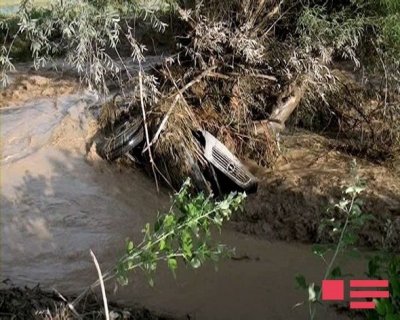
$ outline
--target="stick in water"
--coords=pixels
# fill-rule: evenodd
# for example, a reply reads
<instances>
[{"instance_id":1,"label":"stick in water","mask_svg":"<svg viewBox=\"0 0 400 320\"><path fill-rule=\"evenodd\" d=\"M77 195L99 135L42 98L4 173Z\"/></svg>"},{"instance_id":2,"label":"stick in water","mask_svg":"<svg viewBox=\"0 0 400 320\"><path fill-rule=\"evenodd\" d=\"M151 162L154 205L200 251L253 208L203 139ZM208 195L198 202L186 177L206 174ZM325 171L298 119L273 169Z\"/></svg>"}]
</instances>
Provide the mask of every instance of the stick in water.
<instances>
[{"instance_id":1,"label":"stick in water","mask_svg":"<svg viewBox=\"0 0 400 320\"><path fill-rule=\"evenodd\" d=\"M108 306L107 300L104 283L103 278L100 267L96 258L96 257L91 249L90 252L90 253L92 257L98 273L101 289L104 305L106 320L110 320Z\"/></svg>"}]
</instances>

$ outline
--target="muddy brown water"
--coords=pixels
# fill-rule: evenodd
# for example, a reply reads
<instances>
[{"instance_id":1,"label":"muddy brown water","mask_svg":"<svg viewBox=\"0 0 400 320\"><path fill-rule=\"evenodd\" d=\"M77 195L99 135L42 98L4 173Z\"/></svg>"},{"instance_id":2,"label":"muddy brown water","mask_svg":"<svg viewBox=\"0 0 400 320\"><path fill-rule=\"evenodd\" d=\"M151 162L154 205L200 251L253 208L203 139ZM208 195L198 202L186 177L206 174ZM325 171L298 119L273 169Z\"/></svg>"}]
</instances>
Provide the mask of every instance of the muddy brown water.
<instances>
[{"instance_id":1,"label":"muddy brown water","mask_svg":"<svg viewBox=\"0 0 400 320\"><path fill-rule=\"evenodd\" d=\"M138 239L144 223L153 221L157 211L169 205L169 196L166 190L157 193L153 183L139 171L110 165L94 157L90 158L85 156L84 146L89 126L87 107L95 102L98 97L86 92L53 100L48 99L29 102L21 106L0 110L1 116L1 279L10 278L15 285L34 285L39 283L45 288L55 288L67 294L78 294L96 279L96 272L89 253L90 248L94 251L103 269L112 267L123 250L124 242L127 237ZM155 285L152 289L140 272L135 273L130 284L114 292L114 283L107 283L109 299L131 305L139 304L157 311L179 316L190 314L193 319L307 319L308 309L304 306L293 308L295 304L304 300L305 293L295 289L294 276L300 272L313 281L320 282L324 267L322 261L311 253L311 247L306 245L271 242L237 233L228 227L223 230L221 238L224 243L236 248L236 255L244 259L220 261L217 272L214 265L208 264L194 271L181 266L175 279L165 267L161 266L155 278ZM330 319L346 319L344 315L338 316L332 308L322 306L317 318ZM361 262L346 260L344 264L348 270L361 270Z\"/></svg>"}]
</instances>

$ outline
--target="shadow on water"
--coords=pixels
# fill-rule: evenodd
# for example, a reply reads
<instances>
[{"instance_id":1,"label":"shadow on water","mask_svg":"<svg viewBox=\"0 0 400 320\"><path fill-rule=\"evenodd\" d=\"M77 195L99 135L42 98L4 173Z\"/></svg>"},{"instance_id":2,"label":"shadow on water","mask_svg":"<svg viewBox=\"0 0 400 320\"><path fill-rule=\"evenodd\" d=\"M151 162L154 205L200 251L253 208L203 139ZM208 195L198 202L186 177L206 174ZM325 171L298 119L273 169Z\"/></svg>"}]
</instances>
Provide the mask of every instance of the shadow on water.
<instances>
[{"instance_id":1,"label":"shadow on water","mask_svg":"<svg viewBox=\"0 0 400 320\"><path fill-rule=\"evenodd\" d=\"M23 276L24 271L30 269L29 278L51 281L61 278L65 275L65 270L80 270L89 264L89 249L107 254L99 257L111 260L110 254L115 257L115 248L121 248L126 237L139 232L144 224L145 219L156 213L162 205L162 200L156 199L152 185L141 175L132 176L109 167L95 169L87 163L65 151L53 151L51 156L40 151L25 160L19 161L17 165L11 165L3 169L2 177L4 182L12 180L13 187L2 187L3 253L3 267L10 267L13 278ZM20 162L27 162L25 166Z\"/></svg>"}]
</instances>

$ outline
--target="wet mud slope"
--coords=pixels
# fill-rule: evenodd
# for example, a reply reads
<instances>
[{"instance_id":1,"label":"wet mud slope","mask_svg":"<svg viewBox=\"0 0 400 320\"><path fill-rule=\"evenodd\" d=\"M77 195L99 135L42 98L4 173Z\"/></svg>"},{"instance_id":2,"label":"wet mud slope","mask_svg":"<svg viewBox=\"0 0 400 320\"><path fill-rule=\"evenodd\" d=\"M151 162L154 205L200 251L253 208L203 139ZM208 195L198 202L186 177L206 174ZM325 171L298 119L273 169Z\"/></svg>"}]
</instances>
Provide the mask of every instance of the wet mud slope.
<instances>
[{"instance_id":1,"label":"wet mud slope","mask_svg":"<svg viewBox=\"0 0 400 320\"><path fill-rule=\"evenodd\" d=\"M351 184L352 179L351 170L352 160L357 160L358 174L366 183L367 187L360 197L364 200L363 211L372 214L375 219L362 227L360 238L360 245L379 248L386 247L395 249L400 247L400 177L393 169L362 159L355 158L338 150L330 140L319 135L304 131L297 131L283 136L281 148L282 154L272 170L261 170L253 165L253 171L261 180L258 193L249 197L245 213L236 216L235 227L242 232L258 235L271 239L292 240L299 240L303 242L328 242L332 240L327 233L318 234L318 228L322 219L327 217L326 210L341 199L343 189Z\"/></svg>"}]
</instances>

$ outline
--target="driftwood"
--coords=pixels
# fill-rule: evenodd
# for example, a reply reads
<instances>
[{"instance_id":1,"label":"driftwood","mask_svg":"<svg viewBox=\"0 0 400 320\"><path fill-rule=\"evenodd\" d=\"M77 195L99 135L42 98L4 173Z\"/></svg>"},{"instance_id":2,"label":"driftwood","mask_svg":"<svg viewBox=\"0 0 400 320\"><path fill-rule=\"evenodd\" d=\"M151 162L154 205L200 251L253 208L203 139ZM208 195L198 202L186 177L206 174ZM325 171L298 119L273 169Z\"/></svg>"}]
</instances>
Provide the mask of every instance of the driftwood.
<instances>
[{"instance_id":1,"label":"driftwood","mask_svg":"<svg viewBox=\"0 0 400 320\"><path fill-rule=\"evenodd\" d=\"M278 104L274 108L269 119L254 122L255 135L259 135L264 134L266 130L271 129L274 133L278 133L282 131L285 127L285 123L289 118L290 116L299 105L304 95L305 91L306 82L304 82L300 85L294 85L290 90L289 96L285 93L281 94L278 100Z\"/></svg>"}]
</instances>

